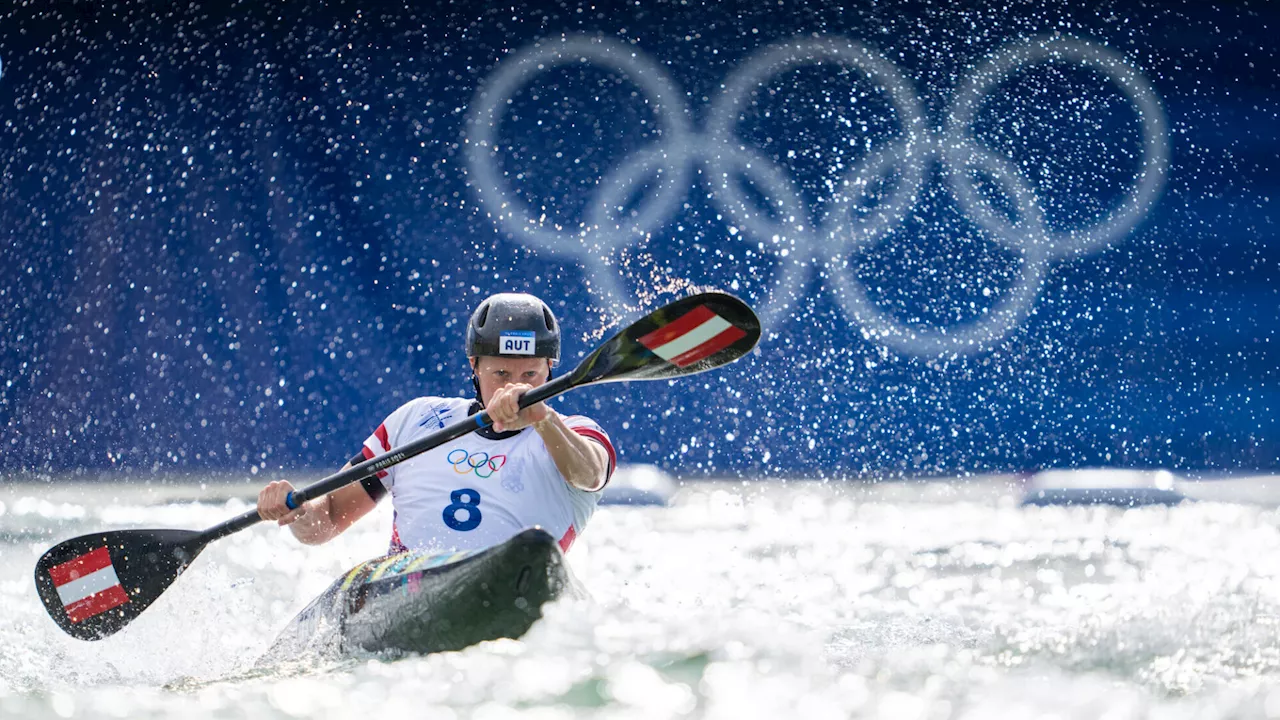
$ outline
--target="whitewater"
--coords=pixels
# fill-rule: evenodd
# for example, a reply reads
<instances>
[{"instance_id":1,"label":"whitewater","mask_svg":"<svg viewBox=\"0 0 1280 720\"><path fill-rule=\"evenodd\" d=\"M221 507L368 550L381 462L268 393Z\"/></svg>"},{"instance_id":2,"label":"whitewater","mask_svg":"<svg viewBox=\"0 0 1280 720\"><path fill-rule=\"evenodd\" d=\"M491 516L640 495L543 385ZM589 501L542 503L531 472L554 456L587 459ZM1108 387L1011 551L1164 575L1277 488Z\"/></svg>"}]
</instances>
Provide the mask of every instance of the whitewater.
<instances>
[{"instance_id":1,"label":"whitewater","mask_svg":"<svg viewBox=\"0 0 1280 720\"><path fill-rule=\"evenodd\" d=\"M67 637L47 618L33 588L32 569L38 556L57 541L97 530L152 527L202 529L249 509L258 484L194 479L142 482L5 482L0 491L0 718L351 718L376 707L380 717L820 718L969 719L990 718L1267 718L1280 716L1280 519L1275 502L1194 501L1171 507L1023 507L1020 478L985 477L918 482L704 481L683 483L668 507L603 507L568 556L569 567L588 595L557 600L525 638L480 644L460 652L406 658L306 659L262 669L253 664L291 617L346 569L385 551L392 518L384 507L329 545L302 547L282 529L265 523L216 542L147 611L117 635L92 644Z\"/></svg>"}]
</instances>

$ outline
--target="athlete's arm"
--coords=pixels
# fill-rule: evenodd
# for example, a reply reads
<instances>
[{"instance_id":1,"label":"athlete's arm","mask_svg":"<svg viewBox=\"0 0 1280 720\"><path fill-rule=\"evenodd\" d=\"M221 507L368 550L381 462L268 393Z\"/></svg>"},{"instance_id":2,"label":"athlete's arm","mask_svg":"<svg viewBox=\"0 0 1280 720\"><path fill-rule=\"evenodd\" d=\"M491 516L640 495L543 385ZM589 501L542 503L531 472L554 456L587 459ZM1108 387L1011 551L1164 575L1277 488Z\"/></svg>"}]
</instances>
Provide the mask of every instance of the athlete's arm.
<instances>
[{"instance_id":1,"label":"athlete's arm","mask_svg":"<svg viewBox=\"0 0 1280 720\"><path fill-rule=\"evenodd\" d=\"M601 489L607 480L608 462L607 452L601 444L582 435L569 428L557 413L549 411L544 419L532 425L542 439L562 476L570 484L584 491L596 491Z\"/></svg>"},{"instance_id":2,"label":"athlete's arm","mask_svg":"<svg viewBox=\"0 0 1280 720\"><path fill-rule=\"evenodd\" d=\"M286 497L295 488L286 481L276 481L267 485L260 493L258 501L259 515L268 520L276 520L279 525L288 525L294 536L302 543L312 545L324 543L339 535L376 506L376 502L360 483L353 483L304 504L296 510L289 510L285 501ZM347 463L341 470L351 467L351 463Z\"/></svg>"},{"instance_id":3,"label":"athlete's arm","mask_svg":"<svg viewBox=\"0 0 1280 720\"><path fill-rule=\"evenodd\" d=\"M498 431L520 429L531 425L542 439L562 476L570 485L586 491L600 490L608 479L608 453L600 444L570 429L559 416L541 402L521 410L518 405L519 397L533 388L526 384L512 384L499 389L489 401L486 408Z\"/></svg>"}]
</instances>

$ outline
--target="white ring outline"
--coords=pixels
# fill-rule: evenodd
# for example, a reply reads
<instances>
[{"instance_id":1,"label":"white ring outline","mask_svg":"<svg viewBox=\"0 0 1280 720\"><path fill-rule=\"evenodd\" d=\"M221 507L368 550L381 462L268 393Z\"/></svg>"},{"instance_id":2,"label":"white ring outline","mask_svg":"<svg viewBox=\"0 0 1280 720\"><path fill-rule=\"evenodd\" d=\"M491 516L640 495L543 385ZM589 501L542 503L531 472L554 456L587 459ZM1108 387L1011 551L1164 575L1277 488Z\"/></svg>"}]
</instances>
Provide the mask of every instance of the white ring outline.
<instances>
[{"instance_id":1,"label":"white ring outline","mask_svg":"<svg viewBox=\"0 0 1280 720\"><path fill-rule=\"evenodd\" d=\"M777 256L780 267L775 281L767 291L770 300L759 312L762 326L768 328L780 325L790 311L790 304L778 299L798 297L808 279L809 271L805 263L810 246L807 234L801 230L785 235L772 235L761 241L755 250ZM605 214L618 208L629 195L630 187L625 177L638 178L646 177L659 154L669 159L667 148L657 148L638 153L602 181L600 197L589 206L588 222L591 227L619 233L629 233L640 236L646 235L653 230L634 225L626 229ZM759 154L749 150L733 150L720 146L714 149L716 162L721 162L723 154L731 155L735 167L767 186L776 197L783 198L780 204L787 216L793 218L803 213L806 208L790 183L785 181L776 165L768 162ZM705 146L691 145L686 149L687 167L699 162L710 163L713 150ZM615 288L604 288L602 292L621 292ZM714 203L717 194L712 190L711 195ZM672 204L680 202L678 197Z\"/></svg>"},{"instance_id":2,"label":"white ring outline","mask_svg":"<svg viewBox=\"0 0 1280 720\"><path fill-rule=\"evenodd\" d=\"M1047 235L1049 258L1056 259L1088 254L1099 250L1131 232L1145 217L1160 195L1169 163L1169 151L1165 116L1154 88L1144 75L1114 51L1073 37L1052 36L1035 38L1003 48L970 74L951 102L945 136L952 140L945 145L954 152L977 144L972 135L972 126L978 112L991 91L1020 71L1043 62L1070 62L1104 75L1120 88L1136 109L1142 125L1142 158L1134 187L1121 204L1085 230L1049 231ZM998 237L1017 242L1006 223L979 198L971 183L953 174L952 191L967 211L965 215Z\"/></svg>"},{"instance_id":3,"label":"white ring outline","mask_svg":"<svg viewBox=\"0 0 1280 720\"><path fill-rule=\"evenodd\" d=\"M720 94L712 103L707 124L707 131L716 147L746 151L745 146L734 146L729 139L740 117L744 100L768 80L797 66L830 62L859 70L888 97L903 130L903 138L898 144L902 158L910 158L925 128L924 111L909 82L893 64L858 42L825 39L790 41L773 45L750 57L735 72ZM909 170L908 179L895 192L888 204L891 211L881 214L881 227L873 226L864 232L876 237L901 220L912 204L923 181L923 169L919 163L903 161ZM718 180L726 202L720 209L760 237L767 237L778 230L754 223L738 209L751 207L717 161L711 164L712 175Z\"/></svg>"},{"instance_id":4,"label":"white ring outline","mask_svg":"<svg viewBox=\"0 0 1280 720\"><path fill-rule=\"evenodd\" d=\"M826 273L836 290L835 299L845 313L863 328L864 337L888 346L906 348L918 355L968 354L1002 340L1030 315L1043 284L1048 264L1043 255L1044 242L1032 242L1019 247L1004 246L1022 256L1022 269L1018 282L1004 291L994 306L983 310L978 319L930 329L905 323L880 309L870 298L865 287L836 255L827 258L825 264ZM1022 175L1013 165L994 153L974 150L972 156L965 159L962 170L977 167L996 179L1015 202L1019 221L1014 227L1025 226L1021 231L1034 237L1043 237L1046 232L1043 215ZM877 174L893 160L886 150L872 157L864 167ZM922 154L921 159L927 164L939 161L947 175L957 171L943 162L943 151L935 147Z\"/></svg>"},{"instance_id":5,"label":"white ring outline","mask_svg":"<svg viewBox=\"0 0 1280 720\"><path fill-rule=\"evenodd\" d=\"M647 92L654 108L664 122L663 144L680 148L686 146L691 129L686 110L672 110L680 107L679 91L660 67L616 41L579 36L569 36L549 45L536 44L501 63L479 93L467 123L467 155L469 172L475 177L472 185L484 205L508 231L547 251L566 252L561 245L567 238L580 245L586 239L588 231L569 232L543 229L541 221L533 221L527 213L524 224L515 221L514 208L520 207L491 160L498 150L495 131L515 93L529 77L555 66L590 60L622 73ZM659 199L670 193L683 197L687 192L690 169L687 162L675 162L675 178L660 190ZM617 249L619 242L609 242L604 255ZM662 203L650 201L649 207L663 207ZM683 159L683 153L676 153L676 159ZM645 217L656 213L646 210ZM659 227L666 221L655 221Z\"/></svg>"}]
</instances>

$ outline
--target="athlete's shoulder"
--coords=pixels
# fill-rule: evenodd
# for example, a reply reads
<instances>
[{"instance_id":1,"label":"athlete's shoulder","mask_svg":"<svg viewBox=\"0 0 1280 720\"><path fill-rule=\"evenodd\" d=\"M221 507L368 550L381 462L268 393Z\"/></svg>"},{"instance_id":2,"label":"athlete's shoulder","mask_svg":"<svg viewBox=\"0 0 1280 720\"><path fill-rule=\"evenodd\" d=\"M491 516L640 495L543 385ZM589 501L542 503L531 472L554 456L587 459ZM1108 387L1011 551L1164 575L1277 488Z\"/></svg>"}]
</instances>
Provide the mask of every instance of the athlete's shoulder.
<instances>
[{"instance_id":1,"label":"athlete's shoulder","mask_svg":"<svg viewBox=\"0 0 1280 720\"><path fill-rule=\"evenodd\" d=\"M610 462L610 474L616 461L615 449L612 440L602 426L589 417L582 415L562 416L562 420L567 428L578 434L596 441L603 445L609 454Z\"/></svg>"},{"instance_id":2,"label":"athlete's shoulder","mask_svg":"<svg viewBox=\"0 0 1280 720\"><path fill-rule=\"evenodd\" d=\"M605 481L606 485L617 466L617 454L612 440L604 429L591 418L583 415L561 416L565 426L573 432L600 444L605 449L607 456L607 464ZM603 486L594 491L582 491L596 494Z\"/></svg>"},{"instance_id":3,"label":"athlete's shoulder","mask_svg":"<svg viewBox=\"0 0 1280 720\"><path fill-rule=\"evenodd\" d=\"M593 419L584 415L562 415L562 420L568 428L589 428L604 432L603 427Z\"/></svg>"}]
</instances>

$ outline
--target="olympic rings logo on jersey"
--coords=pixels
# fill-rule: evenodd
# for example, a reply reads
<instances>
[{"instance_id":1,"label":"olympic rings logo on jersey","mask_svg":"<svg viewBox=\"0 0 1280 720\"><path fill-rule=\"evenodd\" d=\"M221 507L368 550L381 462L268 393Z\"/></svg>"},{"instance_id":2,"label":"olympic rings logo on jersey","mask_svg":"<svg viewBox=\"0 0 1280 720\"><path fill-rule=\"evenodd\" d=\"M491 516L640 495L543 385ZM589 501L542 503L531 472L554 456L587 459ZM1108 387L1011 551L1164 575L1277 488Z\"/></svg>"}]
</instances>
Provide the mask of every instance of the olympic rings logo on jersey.
<instances>
[{"instance_id":1,"label":"olympic rings logo on jersey","mask_svg":"<svg viewBox=\"0 0 1280 720\"><path fill-rule=\"evenodd\" d=\"M1160 194L1169 163L1168 132L1160 99L1144 74L1113 50L1070 36L1038 36L1000 48L961 81L938 129L928 127L924 105L910 82L890 60L861 44L841 37L803 37L771 45L751 56L723 84L723 92L711 101L704 132L695 132L683 94L662 66L630 45L613 39L574 35L529 45L501 62L478 91L467 121L467 167L480 202L505 230L529 245L576 258L591 274L591 290L614 302L628 295L611 254L674 220L693 183L706 183L710 200L737 229L736 238L777 257L779 270L759 313L767 329L780 326L816 271L824 275L835 301L868 338L907 353L925 356L977 353L1004 339L1031 314L1052 263L1099 251L1122 239L1145 217ZM1141 125L1140 161L1131 186L1116 206L1084 227L1062 230L1049 228L1031 176L1006 156L982 146L973 132L978 113L997 87L1024 70L1045 63L1071 64L1111 81L1135 108ZM639 151L600 179L598 194L588 202L579 228L567 227L527 208L516 196L498 165L498 126L517 91L546 69L573 64L599 66L621 73L638 86L658 117L661 140ZM904 323L880 307L850 267L849 254L879 244L911 216L936 163L963 215L1020 259L1019 278L975 318L946 327ZM819 205L827 210L815 219L783 169L736 137L736 126L754 91L776 76L799 66L824 63L862 72L889 102L902 133L846 170ZM980 188L979 177L990 177L995 191L1006 196L1015 221L995 207ZM741 177L754 183L774 212L762 212L734 179ZM877 204L870 201L869 189L894 176L898 179ZM639 187L656 178L655 189L640 199L633 212L623 212Z\"/></svg>"},{"instance_id":2,"label":"olympic rings logo on jersey","mask_svg":"<svg viewBox=\"0 0 1280 720\"><path fill-rule=\"evenodd\" d=\"M507 459L506 455L499 454L491 456L487 453L480 451L473 453L461 448L457 448L449 452L446 459L453 467L455 472L459 474L468 474L472 473L481 478L488 478L502 469Z\"/></svg>"}]
</instances>

